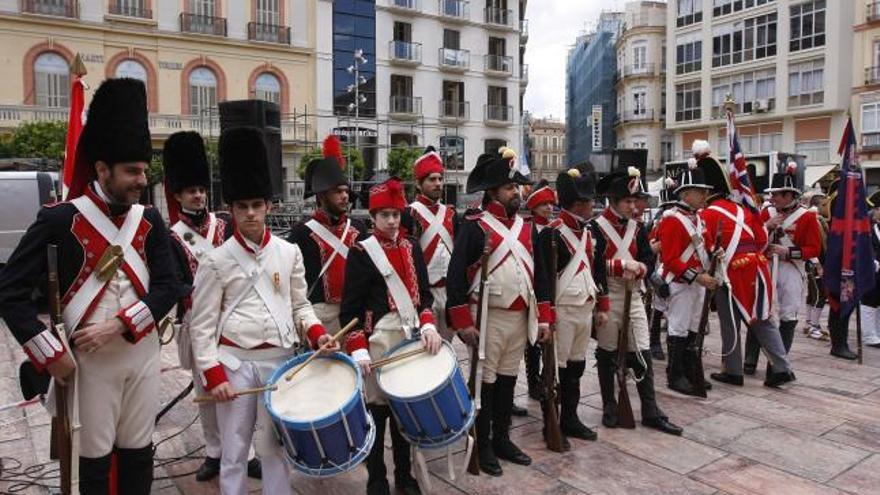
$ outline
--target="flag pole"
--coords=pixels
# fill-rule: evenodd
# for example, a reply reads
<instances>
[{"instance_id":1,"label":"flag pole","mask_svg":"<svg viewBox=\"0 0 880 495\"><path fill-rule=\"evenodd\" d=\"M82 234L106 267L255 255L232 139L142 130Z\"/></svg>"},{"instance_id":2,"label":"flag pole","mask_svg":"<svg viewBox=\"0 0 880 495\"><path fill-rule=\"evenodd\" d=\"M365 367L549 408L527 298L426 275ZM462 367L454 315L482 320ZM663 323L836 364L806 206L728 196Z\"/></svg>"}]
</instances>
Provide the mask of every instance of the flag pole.
<instances>
[{"instance_id":1,"label":"flag pole","mask_svg":"<svg viewBox=\"0 0 880 495\"><path fill-rule=\"evenodd\" d=\"M857 356L858 364L861 365L863 364L863 352L862 337L861 316L861 312L860 310L861 304L856 304L855 313L856 311L856 327L857 349Z\"/></svg>"}]
</instances>

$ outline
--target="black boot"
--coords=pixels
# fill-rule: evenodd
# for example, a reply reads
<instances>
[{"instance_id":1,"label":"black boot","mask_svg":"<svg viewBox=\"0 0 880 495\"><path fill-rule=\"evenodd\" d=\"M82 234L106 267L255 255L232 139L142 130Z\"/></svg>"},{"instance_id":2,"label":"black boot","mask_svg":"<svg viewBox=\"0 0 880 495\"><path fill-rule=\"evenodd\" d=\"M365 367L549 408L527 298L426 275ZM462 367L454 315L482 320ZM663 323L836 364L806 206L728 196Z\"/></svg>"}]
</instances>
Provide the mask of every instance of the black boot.
<instances>
[{"instance_id":1,"label":"black boot","mask_svg":"<svg viewBox=\"0 0 880 495\"><path fill-rule=\"evenodd\" d=\"M618 426L618 415L617 410L618 406L615 393L616 352L597 348L595 354L597 361L597 371L603 405L603 411L602 424L607 427L614 428Z\"/></svg>"},{"instance_id":2,"label":"black boot","mask_svg":"<svg viewBox=\"0 0 880 495\"><path fill-rule=\"evenodd\" d=\"M254 457L248 461L247 468L247 475L249 478L261 480L262 478L262 468L260 459Z\"/></svg>"},{"instance_id":3,"label":"black boot","mask_svg":"<svg viewBox=\"0 0 880 495\"><path fill-rule=\"evenodd\" d=\"M383 405L368 405L368 409L372 416L375 424L376 434L375 441L367 458L366 463L368 471L367 495L390 495L390 486L387 480L387 472L384 460L384 447L386 423L390 415L390 407Z\"/></svg>"},{"instance_id":4,"label":"black boot","mask_svg":"<svg viewBox=\"0 0 880 495\"><path fill-rule=\"evenodd\" d=\"M687 395L695 395L694 389L686 376L686 358L685 358L687 342L687 338L667 335L667 346L669 354L669 359L666 370L667 378L667 385L669 389Z\"/></svg>"},{"instance_id":5,"label":"black boot","mask_svg":"<svg viewBox=\"0 0 880 495\"><path fill-rule=\"evenodd\" d=\"M653 360L666 360L662 346L661 335L661 326L663 314L662 312L656 309L651 309L652 313L650 332L650 348Z\"/></svg>"},{"instance_id":6,"label":"black boot","mask_svg":"<svg viewBox=\"0 0 880 495\"><path fill-rule=\"evenodd\" d=\"M153 478L153 447L152 443L145 447L134 449L117 448L117 493L128 495L150 495Z\"/></svg>"},{"instance_id":7,"label":"black boot","mask_svg":"<svg viewBox=\"0 0 880 495\"><path fill-rule=\"evenodd\" d=\"M395 467L394 474L396 492L406 495L422 495L417 481L412 475L412 465L410 445L403 436L400 431L393 414L390 418L390 426L392 443L393 459Z\"/></svg>"},{"instance_id":8,"label":"black boot","mask_svg":"<svg viewBox=\"0 0 880 495\"><path fill-rule=\"evenodd\" d=\"M539 344L527 344L524 353L525 364L528 388L528 394L531 399L538 401L543 400L543 385L540 368L541 368L542 348Z\"/></svg>"},{"instance_id":9,"label":"black boot","mask_svg":"<svg viewBox=\"0 0 880 495\"><path fill-rule=\"evenodd\" d=\"M829 315L829 327L832 346L830 354L836 357L849 360L853 360L857 359L857 355L848 347L848 318L844 321L839 311L832 311Z\"/></svg>"},{"instance_id":10,"label":"black boot","mask_svg":"<svg viewBox=\"0 0 880 495\"><path fill-rule=\"evenodd\" d=\"M660 409L656 401L653 374L653 370L650 351L642 351L638 353L628 353L629 366L634 372L637 378L636 385L641 404L643 425L670 434L679 436L684 432L682 428L668 421L667 417Z\"/></svg>"},{"instance_id":11,"label":"black boot","mask_svg":"<svg viewBox=\"0 0 880 495\"><path fill-rule=\"evenodd\" d=\"M514 391L517 377L513 376L498 375L495 384L495 394L494 411L492 425L492 441L494 452L497 457L517 464L526 466L531 464L531 458L523 452L510 440L509 433L511 422L511 411L513 404Z\"/></svg>"},{"instance_id":12,"label":"black boot","mask_svg":"<svg viewBox=\"0 0 880 495\"><path fill-rule=\"evenodd\" d=\"M685 374L691 382L696 377L698 373L696 369L698 362L700 362L699 350L696 345L697 333L689 331L686 340L684 359L684 366ZM712 384L703 375L702 380L703 386L706 391L712 390ZM696 388L696 384L691 383L692 387Z\"/></svg>"},{"instance_id":13,"label":"black boot","mask_svg":"<svg viewBox=\"0 0 880 495\"><path fill-rule=\"evenodd\" d=\"M105 456L97 458L93 458L79 457L79 485L80 493L91 495L106 495L110 493L109 477L111 466L112 453Z\"/></svg>"},{"instance_id":14,"label":"black boot","mask_svg":"<svg viewBox=\"0 0 880 495\"><path fill-rule=\"evenodd\" d=\"M206 457L203 463L197 471L195 477L197 481L202 482L209 481L219 475L220 469L220 459L216 458Z\"/></svg>"},{"instance_id":15,"label":"black boot","mask_svg":"<svg viewBox=\"0 0 880 495\"><path fill-rule=\"evenodd\" d=\"M564 435L585 440L593 441L597 439L597 434L580 421L577 412L580 396L580 380L585 370L586 362L582 361L567 361L567 368L560 368L560 400L561 406L560 427Z\"/></svg>"},{"instance_id":16,"label":"black boot","mask_svg":"<svg viewBox=\"0 0 880 495\"><path fill-rule=\"evenodd\" d=\"M760 345L752 330L748 328L746 334L743 369L744 374L751 375L755 375L760 353Z\"/></svg>"},{"instance_id":17,"label":"black boot","mask_svg":"<svg viewBox=\"0 0 880 495\"><path fill-rule=\"evenodd\" d=\"M482 383L480 396L481 400L481 408L476 419L477 444L480 470L492 476L501 476L503 472L494 451L491 439L492 423L492 419L494 415L495 390L496 383Z\"/></svg>"}]
</instances>

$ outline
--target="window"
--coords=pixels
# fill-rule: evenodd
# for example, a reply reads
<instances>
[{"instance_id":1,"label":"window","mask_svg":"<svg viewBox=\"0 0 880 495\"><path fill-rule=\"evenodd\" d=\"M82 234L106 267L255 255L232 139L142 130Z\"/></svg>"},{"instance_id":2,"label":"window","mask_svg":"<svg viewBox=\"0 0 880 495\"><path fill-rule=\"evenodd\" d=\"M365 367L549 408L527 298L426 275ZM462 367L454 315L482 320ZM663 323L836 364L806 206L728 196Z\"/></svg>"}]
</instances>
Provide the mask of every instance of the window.
<instances>
[{"instance_id":1,"label":"window","mask_svg":"<svg viewBox=\"0 0 880 495\"><path fill-rule=\"evenodd\" d=\"M546 154L542 156L542 167L545 169L547 169L549 165L549 158Z\"/></svg>"},{"instance_id":2,"label":"window","mask_svg":"<svg viewBox=\"0 0 880 495\"><path fill-rule=\"evenodd\" d=\"M678 0L677 5L677 19L676 26L681 27L700 22L702 21L702 6L703 0Z\"/></svg>"},{"instance_id":3,"label":"window","mask_svg":"<svg viewBox=\"0 0 880 495\"><path fill-rule=\"evenodd\" d=\"M217 105L217 80L216 76L212 70L206 67L198 67L191 72L189 78L190 104L189 110L191 115L199 116L203 114L208 113Z\"/></svg>"},{"instance_id":4,"label":"window","mask_svg":"<svg viewBox=\"0 0 880 495\"><path fill-rule=\"evenodd\" d=\"M632 93L633 115L646 115L648 110L647 109L647 91L645 87L641 87L633 89Z\"/></svg>"},{"instance_id":5,"label":"window","mask_svg":"<svg viewBox=\"0 0 880 495\"><path fill-rule=\"evenodd\" d=\"M488 55L504 56L506 53L506 40L503 38L489 37L488 48Z\"/></svg>"},{"instance_id":6,"label":"window","mask_svg":"<svg viewBox=\"0 0 880 495\"><path fill-rule=\"evenodd\" d=\"M507 106L507 87L500 87L488 86L487 89L487 99L490 106L494 105L499 106Z\"/></svg>"},{"instance_id":7,"label":"window","mask_svg":"<svg viewBox=\"0 0 880 495\"><path fill-rule=\"evenodd\" d=\"M394 22L393 29L393 40L396 41L410 42L412 37L412 25L408 23L400 22Z\"/></svg>"},{"instance_id":8,"label":"window","mask_svg":"<svg viewBox=\"0 0 880 495\"><path fill-rule=\"evenodd\" d=\"M713 17L717 17L740 11L746 8L750 8L767 4L772 2L775 0L713 0Z\"/></svg>"},{"instance_id":9,"label":"window","mask_svg":"<svg viewBox=\"0 0 880 495\"><path fill-rule=\"evenodd\" d=\"M700 120L701 116L701 91L700 82L693 82L677 85L676 88L676 121Z\"/></svg>"},{"instance_id":10,"label":"window","mask_svg":"<svg viewBox=\"0 0 880 495\"><path fill-rule=\"evenodd\" d=\"M792 65L789 71L789 107L795 107L822 103L824 100L824 58Z\"/></svg>"},{"instance_id":11,"label":"window","mask_svg":"<svg viewBox=\"0 0 880 495\"><path fill-rule=\"evenodd\" d=\"M542 149L545 151L549 150L549 138L546 136L545 135L542 139L542 144L543 142Z\"/></svg>"},{"instance_id":12,"label":"window","mask_svg":"<svg viewBox=\"0 0 880 495\"><path fill-rule=\"evenodd\" d=\"M646 136L641 135L637 136L634 136L631 141L632 143L631 148L636 149L643 149L647 148L647 140Z\"/></svg>"},{"instance_id":13,"label":"window","mask_svg":"<svg viewBox=\"0 0 880 495\"><path fill-rule=\"evenodd\" d=\"M501 147L507 146L507 141L502 139L486 139L484 142L484 153L497 153Z\"/></svg>"},{"instance_id":14,"label":"window","mask_svg":"<svg viewBox=\"0 0 880 495\"><path fill-rule=\"evenodd\" d=\"M647 41L640 41L633 44L633 69L637 70L646 69L647 67Z\"/></svg>"},{"instance_id":15,"label":"window","mask_svg":"<svg viewBox=\"0 0 880 495\"><path fill-rule=\"evenodd\" d=\"M790 7L790 25L791 33L789 50L793 52L808 49L825 45L825 30L826 0L815 0Z\"/></svg>"},{"instance_id":16,"label":"window","mask_svg":"<svg viewBox=\"0 0 880 495\"><path fill-rule=\"evenodd\" d=\"M274 75L270 73L262 73L256 79L254 88L255 98L271 102L280 105L281 103L281 84L278 78Z\"/></svg>"},{"instance_id":17,"label":"window","mask_svg":"<svg viewBox=\"0 0 880 495\"><path fill-rule=\"evenodd\" d=\"M557 150L558 148L558 141L557 137L553 137L552 140L552 148L553 150Z\"/></svg>"},{"instance_id":18,"label":"window","mask_svg":"<svg viewBox=\"0 0 880 495\"><path fill-rule=\"evenodd\" d=\"M861 133L873 133L880 132L880 102L875 102L873 103L867 103L862 105L861 110Z\"/></svg>"},{"instance_id":19,"label":"window","mask_svg":"<svg viewBox=\"0 0 880 495\"><path fill-rule=\"evenodd\" d=\"M465 148L464 139L458 136L441 136L439 142L440 153L447 170L464 170Z\"/></svg>"},{"instance_id":20,"label":"window","mask_svg":"<svg viewBox=\"0 0 880 495\"><path fill-rule=\"evenodd\" d=\"M448 29L444 29L443 42L443 48L456 50L460 50L460 32L455 30Z\"/></svg>"},{"instance_id":21,"label":"window","mask_svg":"<svg viewBox=\"0 0 880 495\"><path fill-rule=\"evenodd\" d=\"M660 160L664 163L672 160L673 156L673 144L672 137L668 135L661 137L661 155Z\"/></svg>"},{"instance_id":22,"label":"window","mask_svg":"<svg viewBox=\"0 0 880 495\"><path fill-rule=\"evenodd\" d=\"M780 150L782 143L782 132L777 133L762 133L745 135L741 133L738 134L738 140L743 153L747 155L763 153L767 153ZM722 149L726 150L729 145L726 136L719 136L716 149Z\"/></svg>"},{"instance_id":23,"label":"window","mask_svg":"<svg viewBox=\"0 0 880 495\"><path fill-rule=\"evenodd\" d=\"M145 3L145 0L115 0L115 4L111 4L111 13L121 15L136 17L147 17L147 11Z\"/></svg>"},{"instance_id":24,"label":"window","mask_svg":"<svg viewBox=\"0 0 880 495\"><path fill-rule=\"evenodd\" d=\"M129 78L141 80L146 85L148 81L147 71L143 65L137 61L132 59L126 59L119 63L116 68L114 75L117 78Z\"/></svg>"},{"instance_id":25,"label":"window","mask_svg":"<svg viewBox=\"0 0 880 495\"><path fill-rule=\"evenodd\" d=\"M213 17L214 15L214 0L189 0L189 8L188 13L195 14L195 15Z\"/></svg>"},{"instance_id":26,"label":"window","mask_svg":"<svg viewBox=\"0 0 880 495\"><path fill-rule=\"evenodd\" d=\"M558 156L556 155L552 155L551 160L551 166L555 168L556 167L558 166Z\"/></svg>"},{"instance_id":27,"label":"window","mask_svg":"<svg viewBox=\"0 0 880 495\"><path fill-rule=\"evenodd\" d=\"M45 107L67 107L69 103L70 80L68 62L60 55L53 52L45 52L37 57L34 63L34 81L35 105Z\"/></svg>"},{"instance_id":28,"label":"window","mask_svg":"<svg viewBox=\"0 0 880 495\"><path fill-rule=\"evenodd\" d=\"M737 104L736 113L748 113L770 111L775 105L775 68L761 71L742 73L720 78L712 79L712 106L718 112L715 117L720 118L724 116L721 109L728 93L733 97Z\"/></svg>"},{"instance_id":29,"label":"window","mask_svg":"<svg viewBox=\"0 0 880 495\"><path fill-rule=\"evenodd\" d=\"M256 17L255 21L259 24L271 26L278 26L280 22L279 0L254 0L256 3Z\"/></svg>"},{"instance_id":30,"label":"window","mask_svg":"<svg viewBox=\"0 0 880 495\"><path fill-rule=\"evenodd\" d=\"M777 14L773 13L741 21L716 27L713 33L713 67L717 67L740 63L747 61L760 59L776 55L776 42Z\"/></svg>"},{"instance_id":31,"label":"window","mask_svg":"<svg viewBox=\"0 0 880 495\"><path fill-rule=\"evenodd\" d=\"M805 155L807 164L816 163L828 163L830 160L830 145L828 140L816 140L814 141L807 141L795 143L795 153Z\"/></svg>"},{"instance_id":32,"label":"window","mask_svg":"<svg viewBox=\"0 0 880 495\"><path fill-rule=\"evenodd\" d=\"M701 57L702 41L694 41L682 44L678 44L676 48L676 74L684 74L701 70Z\"/></svg>"},{"instance_id":33,"label":"window","mask_svg":"<svg viewBox=\"0 0 880 495\"><path fill-rule=\"evenodd\" d=\"M390 93L392 97L412 97L413 87L413 78L409 76L395 75L391 75L390 83L391 87Z\"/></svg>"}]
</instances>

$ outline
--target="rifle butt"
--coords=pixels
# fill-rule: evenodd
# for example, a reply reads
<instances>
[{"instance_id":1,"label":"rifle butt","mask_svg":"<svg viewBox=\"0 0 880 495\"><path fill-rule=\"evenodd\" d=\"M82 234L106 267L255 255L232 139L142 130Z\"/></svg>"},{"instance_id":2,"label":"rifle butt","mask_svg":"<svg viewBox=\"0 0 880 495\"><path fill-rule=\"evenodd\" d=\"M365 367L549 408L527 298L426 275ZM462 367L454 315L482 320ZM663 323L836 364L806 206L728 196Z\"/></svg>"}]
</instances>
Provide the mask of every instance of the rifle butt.
<instances>
[{"instance_id":1,"label":"rifle butt","mask_svg":"<svg viewBox=\"0 0 880 495\"><path fill-rule=\"evenodd\" d=\"M467 472L472 475L476 476L480 475L478 444L476 440L476 427L472 427L472 434L474 438L474 444L471 452L471 456L468 461Z\"/></svg>"},{"instance_id":2,"label":"rifle butt","mask_svg":"<svg viewBox=\"0 0 880 495\"><path fill-rule=\"evenodd\" d=\"M636 426L634 416L625 381L619 385L621 385L618 397L618 427L629 429L634 429Z\"/></svg>"}]
</instances>

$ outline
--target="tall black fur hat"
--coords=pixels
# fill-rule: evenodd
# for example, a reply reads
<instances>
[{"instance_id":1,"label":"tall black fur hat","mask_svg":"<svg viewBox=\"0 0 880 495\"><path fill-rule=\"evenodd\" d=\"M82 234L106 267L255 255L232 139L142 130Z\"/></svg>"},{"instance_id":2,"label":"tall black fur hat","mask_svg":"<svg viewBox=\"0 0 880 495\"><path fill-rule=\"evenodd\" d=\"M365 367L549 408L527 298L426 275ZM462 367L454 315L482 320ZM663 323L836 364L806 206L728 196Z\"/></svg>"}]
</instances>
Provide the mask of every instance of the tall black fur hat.
<instances>
[{"instance_id":1,"label":"tall black fur hat","mask_svg":"<svg viewBox=\"0 0 880 495\"><path fill-rule=\"evenodd\" d=\"M200 186L208 188L210 184L210 172L203 140L199 133L194 131L180 131L169 136L165 143L163 151L163 164L166 183L172 193L179 192L187 187Z\"/></svg>"}]
</instances>

